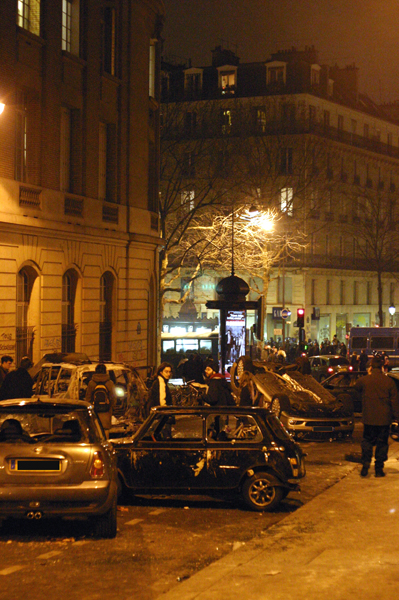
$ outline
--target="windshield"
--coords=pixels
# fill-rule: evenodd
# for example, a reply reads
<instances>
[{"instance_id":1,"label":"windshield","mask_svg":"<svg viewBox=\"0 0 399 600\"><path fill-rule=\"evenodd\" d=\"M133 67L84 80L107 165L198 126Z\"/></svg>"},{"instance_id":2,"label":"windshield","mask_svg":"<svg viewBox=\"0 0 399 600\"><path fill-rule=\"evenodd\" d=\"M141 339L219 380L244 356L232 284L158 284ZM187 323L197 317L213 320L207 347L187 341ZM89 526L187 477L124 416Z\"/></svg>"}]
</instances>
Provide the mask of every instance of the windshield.
<instances>
[{"instance_id":1,"label":"windshield","mask_svg":"<svg viewBox=\"0 0 399 600\"><path fill-rule=\"evenodd\" d=\"M343 357L335 357L329 359L329 366L348 365L349 365L349 361L345 358Z\"/></svg>"},{"instance_id":2,"label":"windshield","mask_svg":"<svg viewBox=\"0 0 399 600\"><path fill-rule=\"evenodd\" d=\"M285 441L291 438L289 434L282 424L280 420L274 415L270 414L271 415L267 415L266 420L267 423L270 427L275 435L280 439Z\"/></svg>"},{"instance_id":3,"label":"windshield","mask_svg":"<svg viewBox=\"0 0 399 600\"><path fill-rule=\"evenodd\" d=\"M38 443L42 444L58 442L73 443L92 443L100 441L102 434L86 408L76 409L41 408L25 406L25 407L0 408L0 443Z\"/></svg>"}]
</instances>

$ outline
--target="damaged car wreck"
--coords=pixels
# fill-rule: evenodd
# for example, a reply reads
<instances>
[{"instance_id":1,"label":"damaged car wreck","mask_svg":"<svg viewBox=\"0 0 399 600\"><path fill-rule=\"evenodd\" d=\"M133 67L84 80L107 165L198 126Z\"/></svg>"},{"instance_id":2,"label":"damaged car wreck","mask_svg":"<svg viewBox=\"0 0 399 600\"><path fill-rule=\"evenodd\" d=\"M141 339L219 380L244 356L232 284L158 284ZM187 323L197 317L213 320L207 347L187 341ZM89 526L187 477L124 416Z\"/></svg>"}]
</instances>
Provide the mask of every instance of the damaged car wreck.
<instances>
[{"instance_id":1,"label":"damaged car wreck","mask_svg":"<svg viewBox=\"0 0 399 600\"><path fill-rule=\"evenodd\" d=\"M305 475L304 453L290 437L278 419L270 411L261 408L203 407L178 408L172 407L156 407L143 425L132 437L113 441L117 456L118 471L123 489L135 495L212 495L234 500L241 499L251 510L262 511L272 510L291 491L300 490L297 481Z\"/></svg>"}]
</instances>

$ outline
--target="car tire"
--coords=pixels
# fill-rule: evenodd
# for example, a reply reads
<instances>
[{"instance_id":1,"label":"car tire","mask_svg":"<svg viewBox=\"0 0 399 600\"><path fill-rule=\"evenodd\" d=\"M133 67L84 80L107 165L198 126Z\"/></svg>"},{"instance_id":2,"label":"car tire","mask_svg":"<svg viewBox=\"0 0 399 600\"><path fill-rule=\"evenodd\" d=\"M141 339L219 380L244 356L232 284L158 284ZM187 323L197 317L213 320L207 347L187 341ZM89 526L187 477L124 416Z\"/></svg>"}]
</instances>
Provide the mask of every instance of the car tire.
<instances>
[{"instance_id":1,"label":"car tire","mask_svg":"<svg viewBox=\"0 0 399 600\"><path fill-rule=\"evenodd\" d=\"M343 393L341 394L340 394L336 397L337 401L341 402L345 410L346 410L352 414L354 413L354 406L353 401L350 395L348 394Z\"/></svg>"},{"instance_id":2,"label":"car tire","mask_svg":"<svg viewBox=\"0 0 399 600\"><path fill-rule=\"evenodd\" d=\"M290 406L290 402L288 397L284 394L279 394L272 398L270 405L270 409L279 419L282 412L289 410Z\"/></svg>"},{"instance_id":3,"label":"car tire","mask_svg":"<svg viewBox=\"0 0 399 600\"><path fill-rule=\"evenodd\" d=\"M272 481L268 474L264 472L255 473L255 474L244 482L242 489L242 496L245 503L251 510L258 511L269 511L279 504L283 497L283 491L281 487L272 482Z\"/></svg>"},{"instance_id":4,"label":"car tire","mask_svg":"<svg viewBox=\"0 0 399 600\"><path fill-rule=\"evenodd\" d=\"M117 533L117 494L115 494L111 507L106 513L100 516L95 518L94 527L94 536L98 538L104 538L108 539L115 538Z\"/></svg>"}]
</instances>

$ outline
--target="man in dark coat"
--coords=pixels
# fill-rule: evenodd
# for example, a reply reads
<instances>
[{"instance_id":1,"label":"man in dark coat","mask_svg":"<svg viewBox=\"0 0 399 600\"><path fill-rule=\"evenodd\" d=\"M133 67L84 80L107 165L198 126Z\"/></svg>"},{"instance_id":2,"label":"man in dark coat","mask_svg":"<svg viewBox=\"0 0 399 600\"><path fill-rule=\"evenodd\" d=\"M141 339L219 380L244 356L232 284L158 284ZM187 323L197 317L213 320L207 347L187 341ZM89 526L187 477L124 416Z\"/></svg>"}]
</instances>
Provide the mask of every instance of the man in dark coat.
<instances>
[{"instance_id":1,"label":"man in dark coat","mask_svg":"<svg viewBox=\"0 0 399 600\"><path fill-rule=\"evenodd\" d=\"M235 403L230 390L229 385L224 376L218 372L219 368L218 364L212 360L207 360L205 366L206 386L198 384L192 384L198 386L207 388L206 392L201 397L203 402L212 406L224 406L235 405Z\"/></svg>"},{"instance_id":2,"label":"man in dark coat","mask_svg":"<svg viewBox=\"0 0 399 600\"><path fill-rule=\"evenodd\" d=\"M13 361L12 357L8 355L5 355L1 357L0 373L0 388L5 378L9 372Z\"/></svg>"},{"instance_id":3,"label":"man in dark coat","mask_svg":"<svg viewBox=\"0 0 399 600\"><path fill-rule=\"evenodd\" d=\"M93 394L98 384L102 384L107 388L110 406L109 410L105 412L99 412L98 415L104 429L107 439L109 438L109 434L112 423L112 412L117 400L115 386L108 373L104 363L100 363L96 365L94 374L88 384L85 395L85 400L88 402L93 403Z\"/></svg>"},{"instance_id":4,"label":"man in dark coat","mask_svg":"<svg viewBox=\"0 0 399 600\"><path fill-rule=\"evenodd\" d=\"M23 398L31 398L33 394L32 388L33 386L33 381L28 371L32 366L32 363L29 357L26 356L21 359L20 367L17 369L8 373L4 379L3 383L0 389L0 400Z\"/></svg>"},{"instance_id":5,"label":"man in dark coat","mask_svg":"<svg viewBox=\"0 0 399 600\"><path fill-rule=\"evenodd\" d=\"M396 386L392 379L382 372L382 361L380 357L373 357L369 374L358 379L355 385L355 389L362 393L362 421L364 425L363 437L361 445L362 453L362 467L360 475L363 477L367 476L373 454L373 446L375 446L375 477L381 477L385 476L383 468L388 456L388 438L392 421L399 421L399 404Z\"/></svg>"}]
</instances>

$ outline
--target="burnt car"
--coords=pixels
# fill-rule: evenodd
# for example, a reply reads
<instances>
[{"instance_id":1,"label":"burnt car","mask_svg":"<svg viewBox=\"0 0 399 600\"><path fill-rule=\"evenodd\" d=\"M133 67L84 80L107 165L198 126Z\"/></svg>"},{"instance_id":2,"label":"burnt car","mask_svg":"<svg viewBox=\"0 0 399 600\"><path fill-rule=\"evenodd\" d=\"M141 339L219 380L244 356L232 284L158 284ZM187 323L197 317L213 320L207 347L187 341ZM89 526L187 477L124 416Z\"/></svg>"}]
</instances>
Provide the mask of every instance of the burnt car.
<instances>
[{"instance_id":1,"label":"burnt car","mask_svg":"<svg viewBox=\"0 0 399 600\"><path fill-rule=\"evenodd\" d=\"M117 530L117 501L118 481L115 452L112 445L106 438L100 422L92 406L85 402L29 399L0 401L0 520L8 517L34 519L61 517L86 517L91 519L95 536L107 538L115 537Z\"/></svg>"},{"instance_id":2,"label":"burnt car","mask_svg":"<svg viewBox=\"0 0 399 600\"><path fill-rule=\"evenodd\" d=\"M266 511L273 509L291 491L300 489L296 481L305 475L304 456L300 447L294 442L276 417L269 410L258 408L213 407L159 407L152 409L150 416L132 437L114 442L119 474L125 490L137 495L180 494L210 495L242 499L251 510Z\"/></svg>"},{"instance_id":3,"label":"burnt car","mask_svg":"<svg viewBox=\"0 0 399 600\"><path fill-rule=\"evenodd\" d=\"M342 371L350 371L354 368L350 364L347 358L339 355L321 355L309 357L309 360L313 377L320 383L334 373Z\"/></svg>"},{"instance_id":4,"label":"burnt car","mask_svg":"<svg viewBox=\"0 0 399 600\"><path fill-rule=\"evenodd\" d=\"M352 371L350 372L343 372L337 373L324 381L322 385L332 394L337 397L344 393L350 397L353 403L355 413L362 413L362 396L360 392L354 388L356 381L361 377L367 375L367 371ZM394 370L387 373L387 376L392 378L399 392L399 372Z\"/></svg>"},{"instance_id":5,"label":"burnt car","mask_svg":"<svg viewBox=\"0 0 399 600\"><path fill-rule=\"evenodd\" d=\"M297 439L317 440L322 439L338 439L347 437L352 435L354 429L353 404L349 395L342 393L336 397L327 390L310 375L305 375L300 372L295 365L279 365L272 363L252 360L248 357L241 357L233 366L231 370L231 385L238 402L244 381L252 380L256 391L254 401L256 405L268 408L280 419L287 431Z\"/></svg>"}]
</instances>

